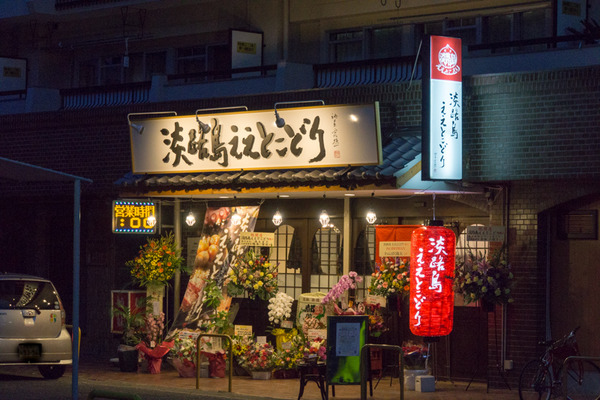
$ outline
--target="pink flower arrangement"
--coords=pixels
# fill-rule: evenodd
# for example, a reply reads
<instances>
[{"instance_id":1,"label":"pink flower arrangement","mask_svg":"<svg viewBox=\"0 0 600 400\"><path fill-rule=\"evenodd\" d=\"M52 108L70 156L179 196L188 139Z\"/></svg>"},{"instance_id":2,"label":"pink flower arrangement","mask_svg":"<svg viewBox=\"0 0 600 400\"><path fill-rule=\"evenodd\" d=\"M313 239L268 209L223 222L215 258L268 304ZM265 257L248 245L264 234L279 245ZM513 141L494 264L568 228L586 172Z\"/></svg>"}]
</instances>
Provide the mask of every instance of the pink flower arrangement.
<instances>
[{"instance_id":1,"label":"pink flower arrangement","mask_svg":"<svg viewBox=\"0 0 600 400\"><path fill-rule=\"evenodd\" d=\"M321 302L323 304L327 304L332 302L336 302L347 290L356 288L356 283L362 282L362 277L358 275L355 271L351 271L348 275L343 275L340 279L337 284L333 286L326 296L324 296Z\"/></svg>"}]
</instances>

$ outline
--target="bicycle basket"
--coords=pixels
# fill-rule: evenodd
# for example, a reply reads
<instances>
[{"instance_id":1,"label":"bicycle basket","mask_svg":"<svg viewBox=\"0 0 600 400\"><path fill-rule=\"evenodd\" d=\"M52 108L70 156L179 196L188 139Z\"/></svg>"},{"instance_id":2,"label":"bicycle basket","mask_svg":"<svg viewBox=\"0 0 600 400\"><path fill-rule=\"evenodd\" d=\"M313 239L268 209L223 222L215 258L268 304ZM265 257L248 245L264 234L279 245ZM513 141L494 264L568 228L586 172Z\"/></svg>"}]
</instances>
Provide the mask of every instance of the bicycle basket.
<instances>
[{"instance_id":1,"label":"bicycle basket","mask_svg":"<svg viewBox=\"0 0 600 400\"><path fill-rule=\"evenodd\" d=\"M565 360L568 356L574 356L579 354L578 346L574 334L573 336L569 335L557 341L551 345L550 352L554 360L561 361Z\"/></svg>"}]
</instances>

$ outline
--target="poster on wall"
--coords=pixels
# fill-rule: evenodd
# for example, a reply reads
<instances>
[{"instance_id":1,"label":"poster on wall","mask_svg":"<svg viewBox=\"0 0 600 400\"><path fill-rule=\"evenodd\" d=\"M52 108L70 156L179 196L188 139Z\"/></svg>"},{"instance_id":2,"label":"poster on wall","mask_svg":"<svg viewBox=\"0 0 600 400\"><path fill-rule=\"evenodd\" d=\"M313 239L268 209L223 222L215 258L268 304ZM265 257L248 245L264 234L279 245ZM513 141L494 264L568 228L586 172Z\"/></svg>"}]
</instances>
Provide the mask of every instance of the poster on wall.
<instances>
[{"instance_id":1,"label":"poster on wall","mask_svg":"<svg viewBox=\"0 0 600 400\"><path fill-rule=\"evenodd\" d=\"M144 312L145 309L144 304L146 296L146 291L130 290L111 290L111 310L118 308L130 314ZM111 320L111 333L123 334L126 322L124 316L113 314Z\"/></svg>"},{"instance_id":2,"label":"poster on wall","mask_svg":"<svg viewBox=\"0 0 600 400\"><path fill-rule=\"evenodd\" d=\"M25 92L27 89L27 59L10 58L0 57L0 93Z\"/></svg>"},{"instance_id":3,"label":"poster on wall","mask_svg":"<svg viewBox=\"0 0 600 400\"><path fill-rule=\"evenodd\" d=\"M239 207L210 207L206 210L203 229L197 248L194 260L193 269L179 310L172 327L171 332L183 329L194 330L199 328L203 315L207 310L203 310L203 291L208 278L215 280L218 286L222 288L228 274L230 265L237 258L242 256L246 248L240 241L241 233L246 232L253 232L259 212L259 206L243 206ZM221 309L228 310L232 298L226 298L221 305ZM232 218L236 214L242 221L238 224L232 222Z\"/></svg>"},{"instance_id":4,"label":"poster on wall","mask_svg":"<svg viewBox=\"0 0 600 400\"><path fill-rule=\"evenodd\" d=\"M237 30L231 30L231 69L250 67L258 67L262 65L263 33ZM236 74L232 77L260 76L261 72L259 70L255 72L248 72Z\"/></svg>"}]
</instances>

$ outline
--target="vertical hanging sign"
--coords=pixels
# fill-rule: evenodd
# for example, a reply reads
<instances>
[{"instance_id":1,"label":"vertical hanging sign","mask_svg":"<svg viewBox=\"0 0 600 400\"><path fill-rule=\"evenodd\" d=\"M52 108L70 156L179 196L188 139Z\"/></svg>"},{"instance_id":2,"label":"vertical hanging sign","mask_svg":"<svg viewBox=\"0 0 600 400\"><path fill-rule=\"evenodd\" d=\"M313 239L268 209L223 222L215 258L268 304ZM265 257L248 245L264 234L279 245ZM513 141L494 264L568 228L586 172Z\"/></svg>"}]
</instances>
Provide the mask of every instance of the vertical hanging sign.
<instances>
[{"instance_id":1,"label":"vertical hanging sign","mask_svg":"<svg viewBox=\"0 0 600 400\"><path fill-rule=\"evenodd\" d=\"M454 297L453 284L456 242L454 232L442 226L428 226L419 228L413 231L411 240L410 309L410 321L409 325L412 333L416 335L430 338L448 335L452 331L453 325Z\"/></svg>"},{"instance_id":2,"label":"vertical hanging sign","mask_svg":"<svg viewBox=\"0 0 600 400\"><path fill-rule=\"evenodd\" d=\"M422 180L462 180L462 58L461 39L439 36L430 36L424 39L424 52L422 88L422 136L423 140L422 163Z\"/></svg>"}]
</instances>

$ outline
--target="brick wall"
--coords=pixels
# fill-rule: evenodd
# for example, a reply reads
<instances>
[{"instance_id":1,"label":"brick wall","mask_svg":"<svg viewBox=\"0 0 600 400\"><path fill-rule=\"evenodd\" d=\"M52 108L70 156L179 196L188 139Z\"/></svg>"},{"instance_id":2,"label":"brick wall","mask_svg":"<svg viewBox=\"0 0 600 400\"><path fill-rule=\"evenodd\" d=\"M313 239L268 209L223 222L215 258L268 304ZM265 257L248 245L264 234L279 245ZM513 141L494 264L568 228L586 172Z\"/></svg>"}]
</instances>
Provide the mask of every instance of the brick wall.
<instances>
[{"instance_id":1,"label":"brick wall","mask_svg":"<svg viewBox=\"0 0 600 400\"><path fill-rule=\"evenodd\" d=\"M600 67L528 73L468 77L465 82L463 127L464 135L465 179L472 181L494 181L535 179L588 178L600 176L600 71Z\"/></svg>"}]
</instances>

